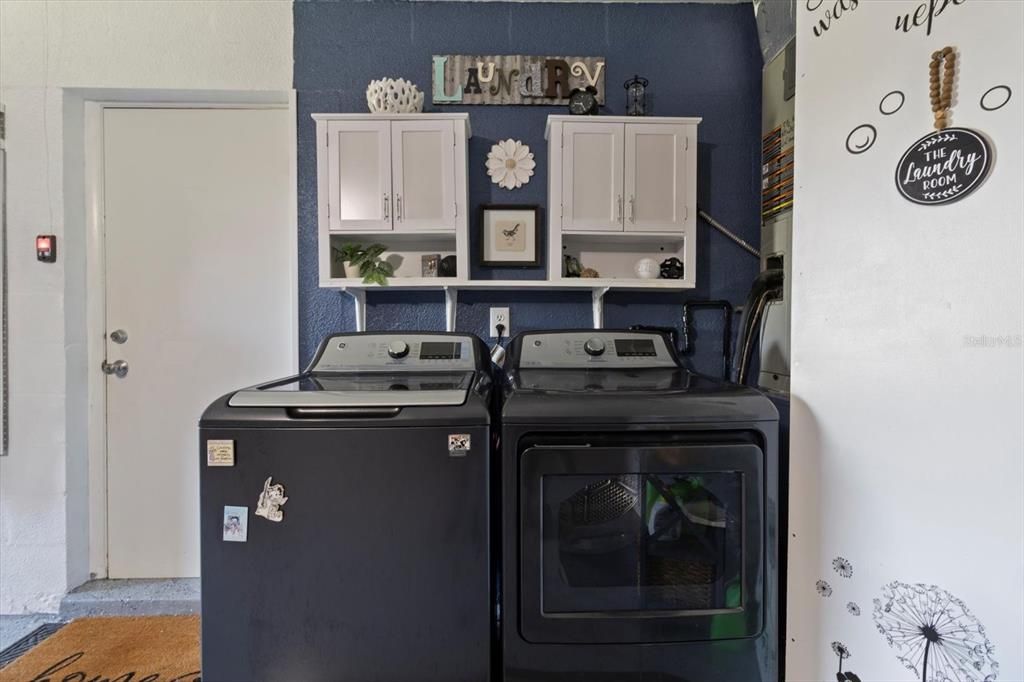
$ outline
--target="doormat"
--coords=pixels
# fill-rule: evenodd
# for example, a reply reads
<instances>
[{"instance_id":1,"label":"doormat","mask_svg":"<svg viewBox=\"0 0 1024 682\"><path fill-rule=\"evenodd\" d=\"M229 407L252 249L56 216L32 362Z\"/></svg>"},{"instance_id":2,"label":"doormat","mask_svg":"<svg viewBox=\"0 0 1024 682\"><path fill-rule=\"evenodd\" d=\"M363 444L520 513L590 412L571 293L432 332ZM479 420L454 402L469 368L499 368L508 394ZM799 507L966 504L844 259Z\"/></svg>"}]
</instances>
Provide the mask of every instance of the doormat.
<instances>
[{"instance_id":1,"label":"doormat","mask_svg":"<svg viewBox=\"0 0 1024 682\"><path fill-rule=\"evenodd\" d=\"M200 682L199 616L114 617L84 618L71 622L0 670L0 682L57 682L68 680L75 682L91 680L166 682Z\"/></svg>"}]
</instances>

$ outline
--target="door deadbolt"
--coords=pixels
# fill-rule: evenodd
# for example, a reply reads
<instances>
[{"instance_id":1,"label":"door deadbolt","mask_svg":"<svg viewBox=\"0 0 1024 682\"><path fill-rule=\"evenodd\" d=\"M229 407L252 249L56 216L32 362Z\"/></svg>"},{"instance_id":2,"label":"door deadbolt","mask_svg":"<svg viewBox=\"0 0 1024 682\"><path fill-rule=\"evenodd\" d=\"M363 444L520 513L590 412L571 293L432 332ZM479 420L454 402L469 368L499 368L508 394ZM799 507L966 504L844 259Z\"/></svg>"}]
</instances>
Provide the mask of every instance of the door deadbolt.
<instances>
[{"instance_id":1,"label":"door deadbolt","mask_svg":"<svg viewBox=\"0 0 1024 682\"><path fill-rule=\"evenodd\" d=\"M119 378L123 378L127 375L129 368L128 363L123 360L118 360L112 363L104 361L101 366L102 371L108 375L114 375Z\"/></svg>"},{"instance_id":2,"label":"door deadbolt","mask_svg":"<svg viewBox=\"0 0 1024 682\"><path fill-rule=\"evenodd\" d=\"M122 329L117 329L110 333L109 337L111 341L117 344L124 344L128 340L128 336L126 331Z\"/></svg>"}]
</instances>

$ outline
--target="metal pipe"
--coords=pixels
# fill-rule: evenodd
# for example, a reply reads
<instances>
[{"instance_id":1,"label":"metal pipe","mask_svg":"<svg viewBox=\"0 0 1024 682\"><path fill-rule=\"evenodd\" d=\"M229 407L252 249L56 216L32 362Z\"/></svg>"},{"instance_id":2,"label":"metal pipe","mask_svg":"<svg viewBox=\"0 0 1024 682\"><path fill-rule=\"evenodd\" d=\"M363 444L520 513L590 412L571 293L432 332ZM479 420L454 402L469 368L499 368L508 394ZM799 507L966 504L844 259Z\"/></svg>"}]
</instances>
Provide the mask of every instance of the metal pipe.
<instances>
[{"instance_id":1,"label":"metal pipe","mask_svg":"<svg viewBox=\"0 0 1024 682\"><path fill-rule=\"evenodd\" d=\"M760 252L746 241L727 228L717 221L702 209L699 206L697 210L699 216L709 224L743 249L755 257L760 258Z\"/></svg>"}]
</instances>

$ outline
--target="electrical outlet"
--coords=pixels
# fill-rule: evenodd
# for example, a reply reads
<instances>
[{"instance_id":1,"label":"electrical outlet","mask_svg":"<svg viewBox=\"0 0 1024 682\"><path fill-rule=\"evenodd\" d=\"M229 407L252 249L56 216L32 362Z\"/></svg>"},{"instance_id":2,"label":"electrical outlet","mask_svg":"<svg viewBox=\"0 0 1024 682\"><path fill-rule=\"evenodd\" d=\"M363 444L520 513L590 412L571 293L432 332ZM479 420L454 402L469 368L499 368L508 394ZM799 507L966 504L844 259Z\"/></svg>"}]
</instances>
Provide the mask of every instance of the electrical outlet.
<instances>
[{"instance_id":1,"label":"electrical outlet","mask_svg":"<svg viewBox=\"0 0 1024 682\"><path fill-rule=\"evenodd\" d=\"M511 336L509 308L505 307L497 308L493 306L490 310L490 335L493 339L498 337L498 332L496 328L497 324L502 324L504 328L501 335L504 339Z\"/></svg>"}]
</instances>

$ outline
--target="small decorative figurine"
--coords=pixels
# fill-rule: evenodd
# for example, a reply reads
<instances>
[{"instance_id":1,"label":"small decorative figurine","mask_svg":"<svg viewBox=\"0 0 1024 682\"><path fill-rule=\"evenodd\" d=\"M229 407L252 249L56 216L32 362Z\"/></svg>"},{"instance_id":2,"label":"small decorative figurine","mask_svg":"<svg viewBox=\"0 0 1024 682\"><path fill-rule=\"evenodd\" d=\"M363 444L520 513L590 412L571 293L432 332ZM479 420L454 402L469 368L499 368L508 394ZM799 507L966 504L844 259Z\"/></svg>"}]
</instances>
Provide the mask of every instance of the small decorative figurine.
<instances>
[{"instance_id":1,"label":"small decorative figurine","mask_svg":"<svg viewBox=\"0 0 1024 682\"><path fill-rule=\"evenodd\" d=\"M263 490L259 497L255 515L263 517L270 521L279 522L283 520L283 512L280 508L289 500L285 495L284 485L280 484L273 484L271 476L266 479Z\"/></svg>"},{"instance_id":2,"label":"small decorative figurine","mask_svg":"<svg viewBox=\"0 0 1024 682\"><path fill-rule=\"evenodd\" d=\"M626 108L626 114L630 116L643 116L647 114L646 97L646 88L649 83L647 79L635 75L635 76L623 85L627 93Z\"/></svg>"},{"instance_id":3,"label":"small decorative figurine","mask_svg":"<svg viewBox=\"0 0 1024 682\"><path fill-rule=\"evenodd\" d=\"M580 278L598 278L599 274L597 270L587 267L582 270L580 274Z\"/></svg>"},{"instance_id":4,"label":"small decorative figurine","mask_svg":"<svg viewBox=\"0 0 1024 682\"><path fill-rule=\"evenodd\" d=\"M588 86L585 88L577 88L571 91L569 95L569 113L573 115L594 115L598 113L599 104L597 98L598 90L592 86Z\"/></svg>"},{"instance_id":5,"label":"small decorative figurine","mask_svg":"<svg viewBox=\"0 0 1024 682\"><path fill-rule=\"evenodd\" d=\"M682 261L674 256L663 261L660 265L660 277L667 279L681 279L684 275L684 265Z\"/></svg>"},{"instance_id":6,"label":"small decorative figurine","mask_svg":"<svg viewBox=\"0 0 1024 682\"><path fill-rule=\"evenodd\" d=\"M568 278L579 278L581 275L582 267L578 259L570 255L566 255L563 257L564 265L564 276Z\"/></svg>"},{"instance_id":7,"label":"small decorative figurine","mask_svg":"<svg viewBox=\"0 0 1024 682\"><path fill-rule=\"evenodd\" d=\"M423 277L437 277L438 275L439 264L441 259L440 254L426 254L421 257L421 273Z\"/></svg>"},{"instance_id":8,"label":"small decorative figurine","mask_svg":"<svg viewBox=\"0 0 1024 682\"><path fill-rule=\"evenodd\" d=\"M659 273L657 263L653 259L644 257L638 260L634 268L634 272L639 279L654 279L658 277Z\"/></svg>"}]
</instances>

